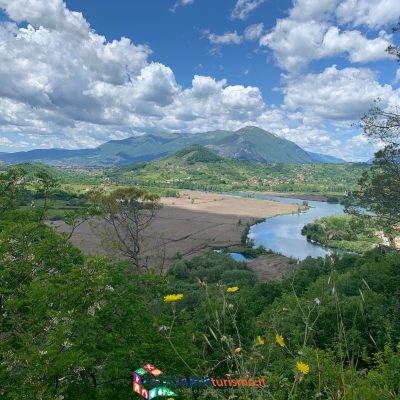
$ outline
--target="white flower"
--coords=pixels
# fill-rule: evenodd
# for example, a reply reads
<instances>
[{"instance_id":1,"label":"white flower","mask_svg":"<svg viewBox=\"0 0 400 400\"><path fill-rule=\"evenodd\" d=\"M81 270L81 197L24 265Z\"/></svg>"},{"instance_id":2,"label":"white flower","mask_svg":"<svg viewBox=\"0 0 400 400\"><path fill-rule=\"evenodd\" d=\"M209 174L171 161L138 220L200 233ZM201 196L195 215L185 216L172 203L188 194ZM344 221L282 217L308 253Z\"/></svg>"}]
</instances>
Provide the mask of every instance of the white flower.
<instances>
[{"instance_id":1,"label":"white flower","mask_svg":"<svg viewBox=\"0 0 400 400\"><path fill-rule=\"evenodd\" d=\"M88 309L87 313L92 316L94 316L96 311L96 307L94 306L90 306Z\"/></svg>"},{"instance_id":2,"label":"white flower","mask_svg":"<svg viewBox=\"0 0 400 400\"><path fill-rule=\"evenodd\" d=\"M319 306L321 303L320 299L319 298L315 298L314 301L316 304L317 305Z\"/></svg>"},{"instance_id":3,"label":"white flower","mask_svg":"<svg viewBox=\"0 0 400 400\"><path fill-rule=\"evenodd\" d=\"M72 345L72 343L67 339L66 339L63 344L63 348L64 347L67 349L71 347Z\"/></svg>"},{"instance_id":4,"label":"white flower","mask_svg":"<svg viewBox=\"0 0 400 400\"><path fill-rule=\"evenodd\" d=\"M96 302L91 306L89 307L87 312L88 312L89 315L94 316L96 312L96 310L101 310L101 304L97 302Z\"/></svg>"},{"instance_id":5,"label":"white flower","mask_svg":"<svg viewBox=\"0 0 400 400\"><path fill-rule=\"evenodd\" d=\"M39 354L42 356L46 354L47 354L47 350L43 350L45 351L39 351Z\"/></svg>"},{"instance_id":6,"label":"white flower","mask_svg":"<svg viewBox=\"0 0 400 400\"><path fill-rule=\"evenodd\" d=\"M114 288L110 285L106 285L105 288L107 290L111 292L114 292Z\"/></svg>"}]
</instances>

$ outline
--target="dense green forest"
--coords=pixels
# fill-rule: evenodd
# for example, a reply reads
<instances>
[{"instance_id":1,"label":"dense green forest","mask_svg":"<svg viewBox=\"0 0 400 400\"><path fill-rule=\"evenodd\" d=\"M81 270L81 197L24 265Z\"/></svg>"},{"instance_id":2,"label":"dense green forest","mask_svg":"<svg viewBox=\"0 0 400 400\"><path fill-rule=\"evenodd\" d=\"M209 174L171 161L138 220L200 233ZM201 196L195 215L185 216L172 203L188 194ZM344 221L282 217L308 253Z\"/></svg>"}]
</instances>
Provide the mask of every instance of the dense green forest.
<instances>
[{"instance_id":1,"label":"dense green forest","mask_svg":"<svg viewBox=\"0 0 400 400\"><path fill-rule=\"evenodd\" d=\"M248 398L255 399L303 399L316 398L339 399L394 399L400 397L400 323L399 318L400 254L390 248L370 251L362 256L346 255L341 258L311 259L293 265L292 271L280 282L260 283L252 270L222 253L211 252L188 260L176 256L166 276L134 269L129 261L118 263L103 257L87 257L70 243L67 236L57 234L45 224L50 199L60 193L57 184L45 173L30 174L17 167L0 175L0 277L1 338L0 397L6 399L118 399L132 396L132 372L146 362L155 363L166 375L225 378L227 373L241 378L264 377L268 387L229 388L229 393L217 388L172 388L188 399ZM41 198L41 203L29 203L29 195Z\"/></svg>"}]
</instances>

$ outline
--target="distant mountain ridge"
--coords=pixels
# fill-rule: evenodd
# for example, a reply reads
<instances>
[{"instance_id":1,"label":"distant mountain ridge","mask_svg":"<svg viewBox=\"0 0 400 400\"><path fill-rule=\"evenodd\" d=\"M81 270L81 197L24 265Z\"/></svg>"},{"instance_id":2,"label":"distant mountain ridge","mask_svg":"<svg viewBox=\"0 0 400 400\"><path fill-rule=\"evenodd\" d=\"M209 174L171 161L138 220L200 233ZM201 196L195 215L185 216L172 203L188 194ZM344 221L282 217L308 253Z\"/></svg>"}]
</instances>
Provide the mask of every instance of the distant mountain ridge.
<instances>
[{"instance_id":1,"label":"distant mountain ridge","mask_svg":"<svg viewBox=\"0 0 400 400\"><path fill-rule=\"evenodd\" d=\"M243 160L252 160L264 163L287 163L294 164L317 163L340 163L344 161L331 156L307 152L294 143L257 127L249 126L233 132L222 130L192 134L186 133L180 134L172 133L150 134L131 137L121 140L112 140L92 149L67 150L63 149L39 149L25 152L7 153L0 153L0 161L11 163L38 162L59 165L92 166L121 166L160 159L177 151L193 145L203 146L219 156Z\"/></svg>"}]
</instances>

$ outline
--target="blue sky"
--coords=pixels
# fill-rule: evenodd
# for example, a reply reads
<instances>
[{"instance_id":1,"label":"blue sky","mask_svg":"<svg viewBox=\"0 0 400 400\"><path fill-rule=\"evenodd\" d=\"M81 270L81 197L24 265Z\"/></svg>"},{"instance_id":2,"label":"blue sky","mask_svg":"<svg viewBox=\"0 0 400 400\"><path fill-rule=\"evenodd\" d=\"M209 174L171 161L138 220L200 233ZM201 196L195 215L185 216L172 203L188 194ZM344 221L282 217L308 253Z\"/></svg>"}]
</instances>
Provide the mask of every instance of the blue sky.
<instances>
[{"instance_id":1,"label":"blue sky","mask_svg":"<svg viewBox=\"0 0 400 400\"><path fill-rule=\"evenodd\" d=\"M307 150L338 156L350 160L368 160L380 144L369 144L355 124L376 98L381 98L381 107L389 109L400 104L400 70L395 60L389 57L384 48L399 39L390 31L400 15L400 2L396 0L141 0L134 1L72 0L0 0L0 151L14 151L53 147L73 148L92 147L109 140L147 132L201 132L216 129L234 130L247 125L256 125L295 142Z\"/></svg>"},{"instance_id":2,"label":"blue sky","mask_svg":"<svg viewBox=\"0 0 400 400\"><path fill-rule=\"evenodd\" d=\"M70 0L66 3L71 9L81 11L96 31L106 36L108 40L118 39L124 36L131 38L136 43L147 43L154 52L149 60L163 63L173 69L177 82L185 87L190 87L194 74L202 74L219 79L227 79L230 84L257 86L274 102L280 102L282 98L280 93L272 91L279 81L281 71L274 62L266 63L269 56L267 49L259 49L257 42L244 42L239 46L235 45L217 46L210 44L208 40L202 37L205 29L217 34L236 30L240 34L248 25L263 23L267 29L273 27L277 18L283 18L287 13L292 1L270 0L262 4L244 20L230 18L230 12L234 7L235 2L230 0L199 0L185 7L177 7L174 13L170 10L176 2L167 0L128 1L124 0L104 1L90 1ZM218 49L221 53L217 55L209 54L214 49Z\"/></svg>"}]
</instances>

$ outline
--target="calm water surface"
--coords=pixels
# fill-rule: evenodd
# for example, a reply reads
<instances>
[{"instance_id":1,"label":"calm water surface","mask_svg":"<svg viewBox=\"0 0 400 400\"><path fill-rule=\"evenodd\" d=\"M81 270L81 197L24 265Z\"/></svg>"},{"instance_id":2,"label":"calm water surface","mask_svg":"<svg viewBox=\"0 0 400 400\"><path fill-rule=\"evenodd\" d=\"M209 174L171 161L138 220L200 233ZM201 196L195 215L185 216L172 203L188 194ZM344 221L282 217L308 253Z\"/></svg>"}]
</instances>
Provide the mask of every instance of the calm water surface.
<instances>
[{"instance_id":1,"label":"calm water surface","mask_svg":"<svg viewBox=\"0 0 400 400\"><path fill-rule=\"evenodd\" d=\"M265 221L252 226L249 233L249 238L253 240L256 248L261 245L266 248L282 254L286 256L300 259L304 259L308 256L315 257L325 256L334 252L319 245L308 242L305 236L301 235L301 230L303 226L318 218L334 215L340 215L344 213L344 207L339 204L335 204L317 201L308 201L308 205L311 207L308 211L297 214L283 215L270 218ZM253 194L252 197L302 205L303 200L276 196L257 194ZM249 194L238 193L230 193L236 195L247 196Z\"/></svg>"}]
</instances>

